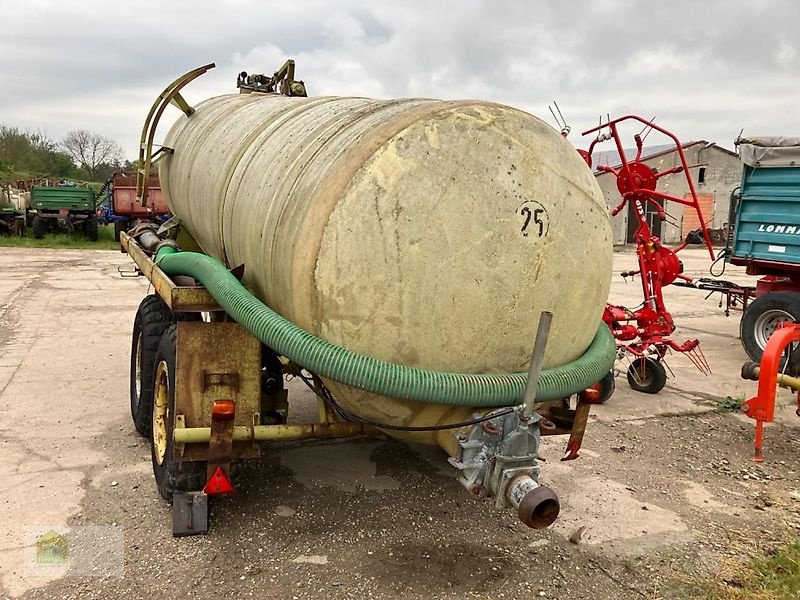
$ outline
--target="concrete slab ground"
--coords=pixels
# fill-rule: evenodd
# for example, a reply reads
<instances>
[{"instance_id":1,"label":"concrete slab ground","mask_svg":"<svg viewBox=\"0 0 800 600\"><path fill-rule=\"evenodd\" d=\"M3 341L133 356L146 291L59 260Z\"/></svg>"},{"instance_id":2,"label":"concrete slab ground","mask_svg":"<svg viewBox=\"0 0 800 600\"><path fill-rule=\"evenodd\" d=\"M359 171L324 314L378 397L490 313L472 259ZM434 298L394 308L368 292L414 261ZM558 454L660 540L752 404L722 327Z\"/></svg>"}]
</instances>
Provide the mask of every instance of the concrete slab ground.
<instances>
[{"instance_id":1,"label":"concrete slab ground","mask_svg":"<svg viewBox=\"0 0 800 600\"><path fill-rule=\"evenodd\" d=\"M520 525L514 514L468 500L440 450L381 439L273 446L262 460L244 467L237 495L213 504L212 531L203 537L172 539L169 510L152 485L149 444L134 432L128 411L129 334L137 304L148 291L144 278L120 278L117 268L130 268L129 258L113 251L0 249L0 597L43 598L261 597L288 598L524 598L673 597L684 578L713 576L727 560L740 560L759 547L775 543L791 528L800 526L800 462L795 454L800 437L790 395L782 394L778 422L766 430L767 462L758 467L751 462L753 425L743 418L717 411L725 397L744 398L755 394L755 384L737 377L745 355L737 339L738 313L728 317L699 291L670 287L666 300L679 326L677 338L699 337L713 374L700 375L683 356L668 359L674 374L661 394L650 396L630 391L623 375L617 378L617 392L606 405L595 407L580 461L559 463L565 439L549 437L543 445L543 479L560 494L563 513L551 529L533 532ZM81 572L30 565L33 539L50 529L82 531L101 526L107 549L91 571ZM618 274L636 264L632 251L616 254L611 300L622 305L639 303L639 280L625 283ZM698 250L682 252L688 275L706 275L710 260ZM312 400L304 388L292 386L289 394L301 404ZM726 278L747 282L741 271L729 268Z\"/></svg>"}]
</instances>

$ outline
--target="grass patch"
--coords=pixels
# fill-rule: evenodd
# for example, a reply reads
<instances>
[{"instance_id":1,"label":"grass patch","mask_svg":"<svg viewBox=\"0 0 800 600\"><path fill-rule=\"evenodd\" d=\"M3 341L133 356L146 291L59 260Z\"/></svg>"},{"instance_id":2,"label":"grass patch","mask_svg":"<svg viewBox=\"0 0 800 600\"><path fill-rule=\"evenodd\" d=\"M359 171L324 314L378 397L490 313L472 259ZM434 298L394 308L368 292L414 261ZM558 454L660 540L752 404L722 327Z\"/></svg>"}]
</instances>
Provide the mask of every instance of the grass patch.
<instances>
[{"instance_id":1,"label":"grass patch","mask_svg":"<svg viewBox=\"0 0 800 600\"><path fill-rule=\"evenodd\" d=\"M786 543L773 551L752 560L749 564L725 565L713 580L696 580L683 581L689 599L726 600L795 600L800 598L800 538L794 536Z\"/></svg>"},{"instance_id":2,"label":"grass patch","mask_svg":"<svg viewBox=\"0 0 800 600\"><path fill-rule=\"evenodd\" d=\"M0 235L0 247L46 248L83 249L108 249L119 250L119 242L114 241L114 228L110 225L98 225L98 240L94 242L88 240L84 234L62 232L46 234L42 239L37 239L33 236L32 229L28 228L25 238L8 235Z\"/></svg>"},{"instance_id":3,"label":"grass patch","mask_svg":"<svg viewBox=\"0 0 800 600\"><path fill-rule=\"evenodd\" d=\"M720 412L735 412L740 410L740 407L745 401L744 397L736 397L726 396L725 398L719 401L715 411Z\"/></svg>"}]
</instances>

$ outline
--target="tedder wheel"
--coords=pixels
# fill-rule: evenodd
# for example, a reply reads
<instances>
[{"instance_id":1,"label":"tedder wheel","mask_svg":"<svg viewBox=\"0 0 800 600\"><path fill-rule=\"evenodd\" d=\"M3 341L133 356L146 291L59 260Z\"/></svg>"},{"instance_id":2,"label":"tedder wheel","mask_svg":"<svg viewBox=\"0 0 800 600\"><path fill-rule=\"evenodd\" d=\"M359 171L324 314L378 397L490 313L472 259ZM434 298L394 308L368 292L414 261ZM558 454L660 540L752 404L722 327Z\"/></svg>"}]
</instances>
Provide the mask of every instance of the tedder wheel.
<instances>
[{"instance_id":1,"label":"tedder wheel","mask_svg":"<svg viewBox=\"0 0 800 600\"><path fill-rule=\"evenodd\" d=\"M47 220L42 218L37 215L33 218L32 227L35 239L41 239L45 236L48 231L48 225Z\"/></svg>"},{"instance_id":2,"label":"tedder wheel","mask_svg":"<svg viewBox=\"0 0 800 600\"><path fill-rule=\"evenodd\" d=\"M645 358L634 358L627 372L628 383L633 390L650 394L655 394L662 390L666 383L667 377L665 367L658 361L651 358Z\"/></svg>"},{"instance_id":3,"label":"tedder wheel","mask_svg":"<svg viewBox=\"0 0 800 600\"><path fill-rule=\"evenodd\" d=\"M173 313L157 294L152 294L145 297L140 304L135 317L132 335L132 342L130 366L130 398L131 414L136 430L145 437L149 437L151 430L153 391L153 378L156 354L162 335L174 321Z\"/></svg>"},{"instance_id":4,"label":"tedder wheel","mask_svg":"<svg viewBox=\"0 0 800 600\"><path fill-rule=\"evenodd\" d=\"M171 325L162 336L156 355L153 383L152 426L152 461L154 474L159 493L164 499L171 501L174 493L200 490L205 485L207 464L205 461L174 461L173 436L175 421L175 390L176 340L177 326Z\"/></svg>"},{"instance_id":5,"label":"tedder wheel","mask_svg":"<svg viewBox=\"0 0 800 600\"><path fill-rule=\"evenodd\" d=\"M96 217L91 217L85 221L84 228L84 232L88 240L93 242L98 240L98 221Z\"/></svg>"},{"instance_id":6,"label":"tedder wheel","mask_svg":"<svg viewBox=\"0 0 800 600\"><path fill-rule=\"evenodd\" d=\"M768 293L758 298L749 304L742 316L740 323L740 335L742 346L750 358L756 362L760 362L767 342L780 323L785 322L800 321L800 293L784 291ZM800 349L793 351L791 370L796 371L796 365L800 365Z\"/></svg>"},{"instance_id":7,"label":"tedder wheel","mask_svg":"<svg viewBox=\"0 0 800 600\"><path fill-rule=\"evenodd\" d=\"M605 403L613 394L615 390L615 377L613 371L609 371L599 382L599 396L597 402L599 404Z\"/></svg>"}]
</instances>

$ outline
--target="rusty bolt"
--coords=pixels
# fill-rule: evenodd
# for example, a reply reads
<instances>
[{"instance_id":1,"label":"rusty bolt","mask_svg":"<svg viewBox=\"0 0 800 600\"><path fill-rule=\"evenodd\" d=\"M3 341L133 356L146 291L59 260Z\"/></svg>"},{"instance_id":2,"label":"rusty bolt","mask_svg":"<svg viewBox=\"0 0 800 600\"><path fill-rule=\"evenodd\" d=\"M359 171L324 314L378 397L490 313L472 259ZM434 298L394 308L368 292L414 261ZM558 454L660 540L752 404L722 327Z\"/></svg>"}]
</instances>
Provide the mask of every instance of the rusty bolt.
<instances>
[{"instance_id":1,"label":"rusty bolt","mask_svg":"<svg viewBox=\"0 0 800 600\"><path fill-rule=\"evenodd\" d=\"M487 420L482 423L483 430L487 433L494 435L498 434L500 431L498 427L491 421Z\"/></svg>"},{"instance_id":2,"label":"rusty bolt","mask_svg":"<svg viewBox=\"0 0 800 600\"><path fill-rule=\"evenodd\" d=\"M539 422L539 426L541 430L551 431L556 429L556 425L551 421L545 418L541 418Z\"/></svg>"},{"instance_id":3,"label":"rusty bolt","mask_svg":"<svg viewBox=\"0 0 800 600\"><path fill-rule=\"evenodd\" d=\"M477 483L472 485L467 489L471 497L476 500L483 500L488 496L486 487L481 484Z\"/></svg>"}]
</instances>

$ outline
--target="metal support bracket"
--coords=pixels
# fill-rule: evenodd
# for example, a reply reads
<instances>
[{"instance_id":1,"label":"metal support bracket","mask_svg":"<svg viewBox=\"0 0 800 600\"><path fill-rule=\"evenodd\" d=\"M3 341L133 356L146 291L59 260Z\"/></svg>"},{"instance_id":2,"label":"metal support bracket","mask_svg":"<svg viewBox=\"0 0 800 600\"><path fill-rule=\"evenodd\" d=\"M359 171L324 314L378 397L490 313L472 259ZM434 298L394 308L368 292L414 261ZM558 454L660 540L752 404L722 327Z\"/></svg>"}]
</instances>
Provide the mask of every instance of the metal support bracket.
<instances>
[{"instance_id":1,"label":"metal support bracket","mask_svg":"<svg viewBox=\"0 0 800 600\"><path fill-rule=\"evenodd\" d=\"M135 278L143 275L142 271L137 267L132 268L134 269L124 269L121 267L117 268L120 277L125 278Z\"/></svg>"},{"instance_id":2,"label":"metal support bracket","mask_svg":"<svg viewBox=\"0 0 800 600\"><path fill-rule=\"evenodd\" d=\"M754 448L754 462L763 462L763 437L764 423L774 421L776 390L782 370L784 352L792 343L800 341L800 324L792 322L779 323L777 330L770 337L764 349L761 362L755 374L759 382L757 395L751 398L741 405L740 409L749 417L756 421ZM793 378L780 377L782 383L796 390L791 381ZM743 377L748 378L746 371L749 364L743 366Z\"/></svg>"},{"instance_id":3,"label":"metal support bracket","mask_svg":"<svg viewBox=\"0 0 800 600\"><path fill-rule=\"evenodd\" d=\"M208 533L208 508L207 495L201 491L196 492L178 493L173 494L172 515L172 532L174 537L180 537Z\"/></svg>"},{"instance_id":4,"label":"metal support bracket","mask_svg":"<svg viewBox=\"0 0 800 600\"><path fill-rule=\"evenodd\" d=\"M162 92L150 108L143 127L140 140L137 180L136 195L137 201L143 206L147 206L148 189L146 183L148 179L154 156L152 150L156 129L164 110L171 104L178 106L187 116L191 115L194 111L180 94L180 90L191 81L215 67L214 62L188 72L171 83Z\"/></svg>"},{"instance_id":5,"label":"metal support bracket","mask_svg":"<svg viewBox=\"0 0 800 600\"><path fill-rule=\"evenodd\" d=\"M207 480L211 480L217 469L221 468L227 477L230 478L230 463L232 458L233 448L233 419L224 421L212 420L211 432L208 451Z\"/></svg>"}]
</instances>

